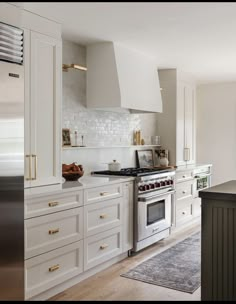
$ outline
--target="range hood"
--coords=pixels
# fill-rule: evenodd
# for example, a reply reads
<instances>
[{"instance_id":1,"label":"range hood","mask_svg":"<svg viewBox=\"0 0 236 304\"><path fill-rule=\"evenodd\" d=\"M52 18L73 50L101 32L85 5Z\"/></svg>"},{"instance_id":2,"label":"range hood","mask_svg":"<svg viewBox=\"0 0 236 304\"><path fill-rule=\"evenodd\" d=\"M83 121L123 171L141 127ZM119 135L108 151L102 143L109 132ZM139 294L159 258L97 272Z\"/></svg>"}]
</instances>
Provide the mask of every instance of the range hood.
<instances>
[{"instance_id":1,"label":"range hood","mask_svg":"<svg viewBox=\"0 0 236 304\"><path fill-rule=\"evenodd\" d=\"M114 42L103 42L94 44L87 46L87 95L87 107L90 108L118 111L125 110L134 113L149 113L162 112L162 103L157 66L154 59L144 54Z\"/></svg>"}]
</instances>

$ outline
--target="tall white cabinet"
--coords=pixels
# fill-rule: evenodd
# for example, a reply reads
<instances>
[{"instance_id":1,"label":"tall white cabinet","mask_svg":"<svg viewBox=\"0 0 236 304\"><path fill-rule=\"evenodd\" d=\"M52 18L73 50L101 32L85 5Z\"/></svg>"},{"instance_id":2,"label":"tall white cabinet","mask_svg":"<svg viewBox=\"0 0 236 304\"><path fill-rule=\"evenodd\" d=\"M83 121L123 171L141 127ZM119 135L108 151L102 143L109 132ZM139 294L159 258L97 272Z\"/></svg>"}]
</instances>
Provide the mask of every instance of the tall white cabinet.
<instances>
[{"instance_id":1,"label":"tall white cabinet","mask_svg":"<svg viewBox=\"0 0 236 304\"><path fill-rule=\"evenodd\" d=\"M164 69L158 71L160 83L163 103L163 113L157 114L158 128L158 133L161 137L161 143L162 147L169 150L169 158L170 164L179 166L183 165L194 164L196 160L196 109L195 102L196 88L194 79L189 75L176 69Z\"/></svg>"},{"instance_id":2,"label":"tall white cabinet","mask_svg":"<svg viewBox=\"0 0 236 304\"><path fill-rule=\"evenodd\" d=\"M61 167L60 156L61 138L60 134L61 108L61 95L62 51L62 43L58 33L48 33L45 27L43 18L36 16L32 20L32 14L26 12L23 20L24 28L24 56L25 78L25 187L33 187L61 183Z\"/></svg>"}]
</instances>

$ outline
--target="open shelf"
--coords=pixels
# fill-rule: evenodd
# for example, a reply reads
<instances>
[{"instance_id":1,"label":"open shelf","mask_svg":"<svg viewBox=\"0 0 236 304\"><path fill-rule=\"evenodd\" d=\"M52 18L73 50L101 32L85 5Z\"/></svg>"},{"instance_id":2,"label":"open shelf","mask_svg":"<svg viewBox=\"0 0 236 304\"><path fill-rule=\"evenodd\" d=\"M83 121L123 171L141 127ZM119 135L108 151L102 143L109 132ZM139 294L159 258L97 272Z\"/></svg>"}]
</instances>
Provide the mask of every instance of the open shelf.
<instances>
[{"instance_id":1,"label":"open shelf","mask_svg":"<svg viewBox=\"0 0 236 304\"><path fill-rule=\"evenodd\" d=\"M77 146L76 147L70 146L63 146L62 149L63 150L86 149L98 149L115 148L146 148L157 147L161 147L161 145L129 145L125 146L83 146L85 147Z\"/></svg>"}]
</instances>

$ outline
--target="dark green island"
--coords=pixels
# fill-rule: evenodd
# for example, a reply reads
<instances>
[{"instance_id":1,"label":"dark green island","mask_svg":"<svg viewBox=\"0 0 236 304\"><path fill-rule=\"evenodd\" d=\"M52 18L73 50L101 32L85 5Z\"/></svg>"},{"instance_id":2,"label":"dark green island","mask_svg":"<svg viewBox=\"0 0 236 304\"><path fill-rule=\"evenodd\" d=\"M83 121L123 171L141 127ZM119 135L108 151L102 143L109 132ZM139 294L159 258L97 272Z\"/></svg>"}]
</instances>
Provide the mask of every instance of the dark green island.
<instances>
[{"instance_id":1,"label":"dark green island","mask_svg":"<svg viewBox=\"0 0 236 304\"><path fill-rule=\"evenodd\" d=\"M202 206L201 253L201 301L236 301L236 180L232 180L225 183L220 184L199 192L199 196L202 200Z\"/></svg>"}]
</instances>

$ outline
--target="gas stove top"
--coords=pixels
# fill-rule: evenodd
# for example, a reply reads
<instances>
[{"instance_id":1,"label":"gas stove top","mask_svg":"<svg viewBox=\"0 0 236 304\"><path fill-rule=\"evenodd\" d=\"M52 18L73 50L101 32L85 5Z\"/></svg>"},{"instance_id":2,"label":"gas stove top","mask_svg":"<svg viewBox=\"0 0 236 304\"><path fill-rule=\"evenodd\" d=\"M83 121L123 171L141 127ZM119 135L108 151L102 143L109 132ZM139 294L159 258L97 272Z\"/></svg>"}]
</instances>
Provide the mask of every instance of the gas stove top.
<instances>
[{"instance_id":1,"label":"gas stove top","mask_svg":"<svg viewBox=\"0 0 236 304\"><path fill-rule=\"evenodd\" d=\"M144 176L156 174L160 172L161 173L173 171L173 169L151 168L124 168L119 171L112 171L108 170L100 171L95 171L91 173L93 174L108 175L127 176L135 176L133 177L140 176Z\"/></svg>"}]
</instances>

